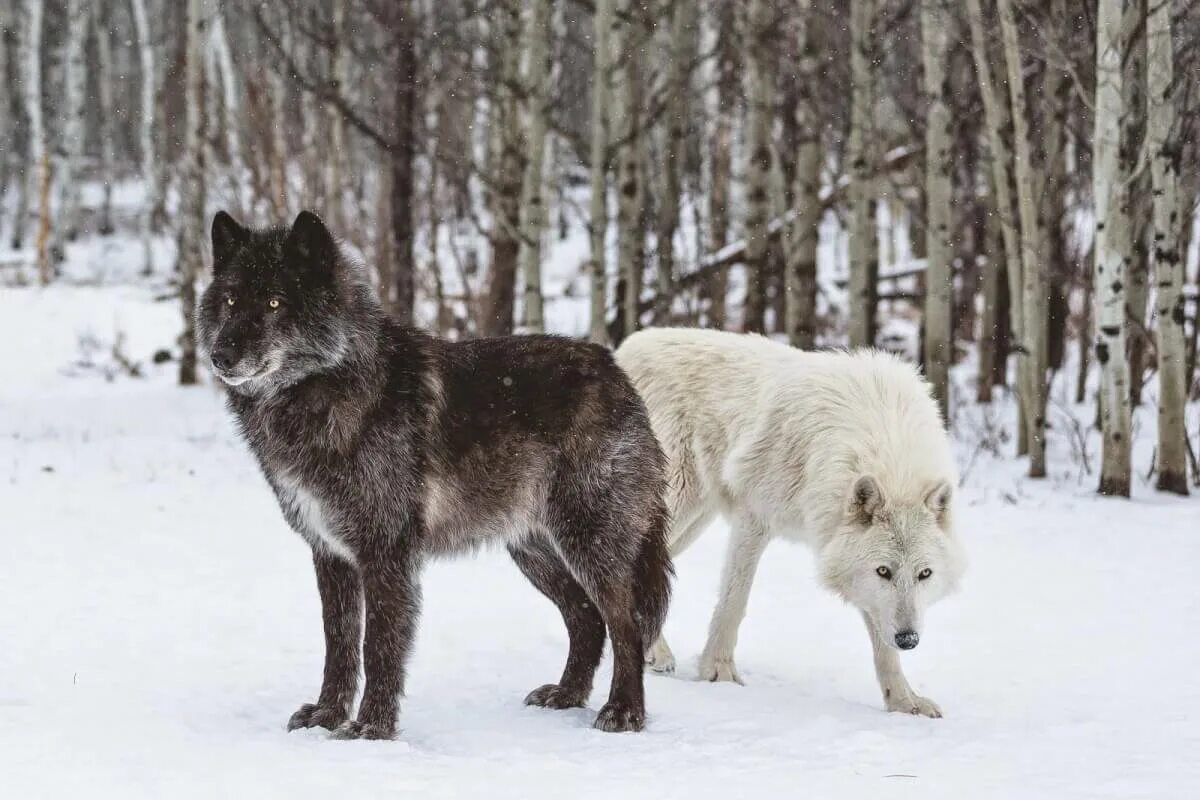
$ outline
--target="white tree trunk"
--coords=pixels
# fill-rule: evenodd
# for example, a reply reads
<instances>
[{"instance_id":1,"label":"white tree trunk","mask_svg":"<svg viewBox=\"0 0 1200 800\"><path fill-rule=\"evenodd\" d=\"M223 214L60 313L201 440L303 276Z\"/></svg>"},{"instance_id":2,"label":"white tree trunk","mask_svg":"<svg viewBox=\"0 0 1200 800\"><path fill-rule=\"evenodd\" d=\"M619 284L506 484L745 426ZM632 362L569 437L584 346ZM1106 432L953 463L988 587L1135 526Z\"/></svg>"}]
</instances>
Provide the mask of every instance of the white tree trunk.
<instances>
[{"instance_id":1,"label":"white tree trunk","mask_svg":"<svg viewBox=\"0 0 1200 800\"><path fill-rule=\"evenodd\" d=\"M1022 260L1022 315L1023 329L1019 334L1026 351L1021 360L1024 376L1022 392L1026 424L1026 439L1030 461L1029 476L1037 478L1046 476L1044 424L1046 401L1046 351L1047 301L1045 273L1038 257L1042 234L1041 222L1037 213L1034 176L1023 71L1015 12L1011 0L998 0L998 5L1010 96L1015 154L1015 176L1020 224Z\"/></svg>"},{"instance_id":2,"label":"white tree trunk","mask_svg":"<svg viewBox=\"0 0 1200 800\"><path fill-rule=\"evenodd\" d=\"M23 101L27 119L28 155L25 167L25 196L31 200L38 197L37 267L41 285L47 285L52 277L45 233L48 229L50 211L47 192L43 190L49 180L49 167L43 123L41 92L42 87L41 56L43 0L23 0L19 55L24 96Z\"/></svg>"},{"instance_id":3,"label":"white tree trunk","mask_svg":"<svg viewBox=\"0 0 1200 800\"><path fill-rule=\"evenodd\" d=\"M154 205L152 199L157 183L154 138L155 106L155 64L153 43L146 10L146 0L129 0L136 33L141 76L140 101L139 151L141 162L141 173L145 195L140 224L144 258L143 273L150 274L153 270L152 240Z\"/></svg>"},{"instance_id":4,"label":"white tree trunk","mask_svg":"<svg viewBox=\"0 0 1200 800\"><path fill-rule=\"evenodd\" d=\"M849 328L848 337L850 347L866 347L874 345L878 263L877 235L874 208L875 184L872 167L871 124L874 99L873 72L870 55L874 48L873 35L876 0L850 0L851 121L846 156L850 175L848 236L849 242Z\"/></svg>"},{"instance_id":5,"label":"white tree trunk","mask_svg":"<svg viewBox=\"0 0 1200 800\"><path fill-rule=\"evenodd\" d=\"M612 43L610 38L614 21L614 0L596 0L593 26L594 40L590 145L590 203L589 224L591 255L589 266L590 276L590 313L589 340L595 343L607 343L608 337L605 322L607 299L607 280L605 247L607 228L607 198L609 126L608 114L611 92Z\"/></svg>"},{"instance_id":6,"label":"white tree trunk","mask_svg":"<svg viewBox=\"0 0 1200 800\"><path fill-rule=\"evenodd\" d=\"M103 236L113 233L112 206L113 187L116 180L115 167L115 144L114 140L116 121L114 115L113 86L114 82L109 22L111 18L111 7L107 2L103 5L98 5L92 16L97 58L99 99L100 110L101 174L104 190L98 229Z\"/></svg>"},{"instance_id":7,"label":"white tree trunk","mask_svg":"<svg viewBox=\"0 0 1200 800\"><path fill-rule=\"evenodd\" d=\"M743 331L760 333L764 332L765 294L769 224L769 187L772 160L771 139L771 65L767 62L770 51L766 39L768 20L765 0L750 0L746 5L744 48L746 55L745 88L747 103L745 138L745 161L746 211L744 223L746 284L746 298L743 310Z\"/></svg>"},{"instance_id":8,"label":"white tree trunk","mask_svg":"<svg viewBox=\"0 0 1200 800\"><path fill-rule=\"evenodd\" d=\"M86 109L84 99L86 83L85 44L90 23L91 5L79 0L67 0L66 15L66 39L64 45L64 74L65 96L60 158L59 191L59 205L60 224L54 227L55 251L62 254L62 239L73 240L79 232L80 220L80 170L84 146Z\"/></svg>"},{"instance_id":9,"label":"white tree trunk","mask_svg":"<svg viewBox=\"0 0 1200 800\"><path fill-rule=\"evenodd\" d=\"M640 127L641 85L641 71L639 23L634 18L639 6L632 0L620 0L621 19L612 27L616 35L615 48L621 55L615 77L616 97L613 130L621 144L617 158L618 230L618 274L624 282L622 309L625 336L635 332L639 325L639 307L642 284L642 263L643 251L641 218L644 193L642 182Z\"/></svg>"},{"instance_id":10,"label":"white tree trunk","mask_svg":"<svg viewBox=\"0 0 1200 800\"><path fill-rule=\"evenodd\" d=\"M951 238L953 190L952 179L954 164L952 121L946 95L947 85L946 67L949 54L949 27L952 21L943 12L940 0L921 0L922 47L925 89L929 104L925 140L926 186L926 241L927 261L924 306L924 352L925 372L931 384L945 423L949 426L950 398L949 370L953 359L952 313L954 293L953 259L954 250Z\"/></svg>"},{"instance_id":11,"label":"white tree trunk","mask_svg":"<svg viewBox=\"0 0 1200 800\"><path fill-rule=\"evenodd\" d=\"M546 189L544 175L549 108L548 103L548 87L552 65L551 44L552 32L553 0L534 0L525 33L526 43L525 87L528 99L526 173L524 182L525 198L522 208L521 272L523 283L523 327L529 332L544 332L544 307L541 280L541 242L547 219Z\"/></svg>"},{"instance_id":12,"label":"white tree trunk","mask_svg":"<svg viewBox=\"0 0 1200 800\"><path fill-rule=\"evenodd\" d=\"M1146 26L1148 119L1147 124L1147 152L1151 160L1156 288L1155 298L1159 384L1157 476L1157 489L1184 495L1188 494L1185 414L1187 395L1184 283L1184 255L1180 246L1182 227L1191 221L1178 219L1178 188L1180 167L1174 86L1174 55L1171 24L1171 4L1162 0L1151 0Z\"/></svg>"},{"instance_id":13,"label":"white tree trunk","mask_svg":"<svg viewBox=\"0 0 1200 800\"><path fill-rule=\"evenodd\" d=\"M667 101L662 165L661 170L662 177L656 233L657 247L657 278L655 312L655 324L668 325L671 305L674 298L675 268L675 235L679 225L682 163L685 157L686 131L690 89L692 28L695 24L696 0L673 0L665 74Z\"/></svg>"},{"instance_id":14,"label":"white tree trunk","mask_svg":"<svg viewBox=\"0 0 1200 800\"><path fill-rule=\"evenodd\" d=\"M797 50L799 54L799 95L795 113L799 140L796 158L795 192L796 214L785 256L785 327L790 345L803 349L813 349L816 344L816 302L817 296L816 265L820 223L823 209L820 198L821 152L818 106L813 85L817 78L816 38L813 26L811 0L800 0Z\"/></svg>"},{"instance_id":15,"label":"white tree trunk","mask_svg":"<svg viewBox=\"0 0 1200 800\"><path fill-rule=\"evenodd\" d=\"M243 164L240 145L239 127L242 117L235 71L229 45L224 18L225 8L223 4L213 13L206 50L206 62L208 66L208 75L219 78L221 93L221 131L228 160L225 182L227 195L224 199L236 215L243 216L245 207L241 199L243 180ZM215 81L210 78L209 83L215 93ZM333 160L333 156L326 155L326 163ZM333 230L345 230L339 227Z\"/></svg>"},{"instance_id":16,"label":"white tree trunk","mask_svg":"<svg viewBox=\"0 0 1200 800\"><path fill-rule=\"evenodd\" d=\"M1101 372L1100 404L1103 439L1102 466L1099 490L1102 494L1129 496L1131 479L1129 375L1126 353L1125 272L1125 250L1129 245L1128 217L1120 211L1123 174L1120 155L1122 119L1125 113L1122 88L1122 42L1121 31L1123 0L1099 0L1097 19L1097 73L1093 146L1093 187L1096 215L1094 280L1097 323L1096 353Z\"/></svg>"},{"instance_id":17,"label":"white tree trunk","mask_svg":"<svg viewBox=\"0 0 1200 800\"><path fill-rule=\"evenodd\" d=\"M181 339L180 384L187 385L196 383L196 348L194 322L196 295L195 284L205 264L207 220L206 139L207 112L205 77L205 53L214 11L213 0L187 0L185 92L186 126L181 179L181 204L179 220L177 257L183 324Z\"/></svg>"}]
</instances>

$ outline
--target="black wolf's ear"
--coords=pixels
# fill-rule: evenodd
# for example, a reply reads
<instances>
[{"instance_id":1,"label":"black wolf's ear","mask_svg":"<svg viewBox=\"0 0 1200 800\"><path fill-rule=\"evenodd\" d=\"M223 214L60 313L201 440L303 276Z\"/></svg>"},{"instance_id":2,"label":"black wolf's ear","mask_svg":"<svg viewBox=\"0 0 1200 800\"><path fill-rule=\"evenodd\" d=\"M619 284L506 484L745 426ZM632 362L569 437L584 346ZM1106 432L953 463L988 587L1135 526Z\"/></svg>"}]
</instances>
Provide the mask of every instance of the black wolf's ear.
<instances>
[{"instance_id":1,"label":"black wolf's ear","mask_svg":"<svg viewBox=\"0 0 1200 800\"><path fill-rule=\"evenodd\" d=\"M939 523L944 523L949 508L952 495L952 488L949 483L942 481L935 486L926 496L925 503L928 509L933 512Z\"/></svg>"},{"instance_id":2,"label":"black wolf's ear","mask_svg":"<svg viewBox=\"0 0 1200 800\"><path fill-rule=\"evenodd\" d=\"M248 237L248 230L242 226L230 215L224 211L219 211L213 218L211 230L213 257L215 272L220 270L246 241Z\"/></svg>"},{"instance_id":3,"label":"black wolf's ear","mask_svg":"<svg viewBox=\"0 0 1200 800\"><path fill-rule=\"evenodd\" d=\"M315 213L305 210L298 215L286 238L284 245L285 263L294 263L305 272L315 277L331 278L337 257L337 246L332 235L324 223Z\"/></svg>"},{"instance_id":4,"label":"black wolf's ear","mask_svg":"<svg viewBox=\"0 0 1200 800\"><path fill-rule=\"evenodd\" d=\"M878 511L883 507L885 500L881 487L877 480L871 475L863 475L857 480L852 488L849 505L850 516L865 525L869 525Z\"/></svg>"}]
</instances>

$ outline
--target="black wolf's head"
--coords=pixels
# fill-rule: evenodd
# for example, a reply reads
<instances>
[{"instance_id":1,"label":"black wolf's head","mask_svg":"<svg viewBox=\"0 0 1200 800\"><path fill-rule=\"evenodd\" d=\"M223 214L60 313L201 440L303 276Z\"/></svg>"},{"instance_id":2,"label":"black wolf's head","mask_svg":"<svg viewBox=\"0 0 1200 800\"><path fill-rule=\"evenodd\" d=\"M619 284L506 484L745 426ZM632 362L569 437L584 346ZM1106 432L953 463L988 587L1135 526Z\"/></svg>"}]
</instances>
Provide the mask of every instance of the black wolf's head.
<instances>
[{"instance_id":1,"label":"black wolf's head","mask_svg":"<svg viewBox=\"0 0 1200 800\"><path fill-rule=\"evenodd\" d=\"M350 355L366 324L373 321L379 310L359 269L343 260L336 242L322 221L310 211L301 212L290 229L249 230L223 211L216 214L212 223L213 279L202 298L196 315L200 350L210 359L214 374L239 393L256 394L292 383L314 373L335 367Z\"/></svg>"}]
</instances>

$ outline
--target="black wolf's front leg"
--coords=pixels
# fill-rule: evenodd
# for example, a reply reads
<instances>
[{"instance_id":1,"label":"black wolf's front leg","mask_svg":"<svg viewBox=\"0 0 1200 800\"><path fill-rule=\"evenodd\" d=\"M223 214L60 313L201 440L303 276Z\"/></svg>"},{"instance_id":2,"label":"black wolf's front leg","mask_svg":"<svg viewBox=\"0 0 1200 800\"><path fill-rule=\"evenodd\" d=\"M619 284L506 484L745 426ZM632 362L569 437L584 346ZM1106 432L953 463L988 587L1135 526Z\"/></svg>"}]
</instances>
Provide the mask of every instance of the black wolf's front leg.
<instances>
[{"instance_id":1,"label":"black wolf's front leg","mask_svg":"<svg viewBox=\"0 0 1200 800\"><path fill-rule=\"evenodd\" d=\"M406 545L393 545L384 552L371 554L361 564L366 610L366 632L363 646L366 684L356 720L343 723L334 733L335 738L389 739L394 737L400 697L404 690L405 666L416 628L420 604L420 589L418 581L418 560Z\"/></svg>"},{"instance_id":2,"label":"black wolf's front leg","mask_svg":"<svg viewBox=\"0 0 1200 800\"><path fill-rule=\"evenodd\" d=\"M347 720L358 688L358 672L362 637L363 593L362 584L356 568L347 561L322 551L314 550L313 558L322 605L325 640L325 661L322 685L317 702L303 705L289 720L288 729L321 727L333 730Z\"/></svg>"}]
</instances>

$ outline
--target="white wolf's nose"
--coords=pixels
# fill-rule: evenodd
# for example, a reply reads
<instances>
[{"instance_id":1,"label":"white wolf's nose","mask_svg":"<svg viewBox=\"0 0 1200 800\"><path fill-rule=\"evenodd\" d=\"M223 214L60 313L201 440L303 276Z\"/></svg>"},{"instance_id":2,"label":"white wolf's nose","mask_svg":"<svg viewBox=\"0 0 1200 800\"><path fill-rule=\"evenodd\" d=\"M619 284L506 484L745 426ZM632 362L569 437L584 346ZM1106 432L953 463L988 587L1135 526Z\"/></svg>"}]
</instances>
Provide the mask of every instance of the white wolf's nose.
<instances>
[{"instance_id":1,"label":"white wolf's nose","mask_svg":"<svg viewBox=\"0 0 1200 800\"><path fill-rule=\"evenodd\" d=\"M912 630L908 631L901 631L895 635L895 643L898 648L904 650L910 650L916 647L919 642L919 634Z\"/></svg>"}]
</instances>

